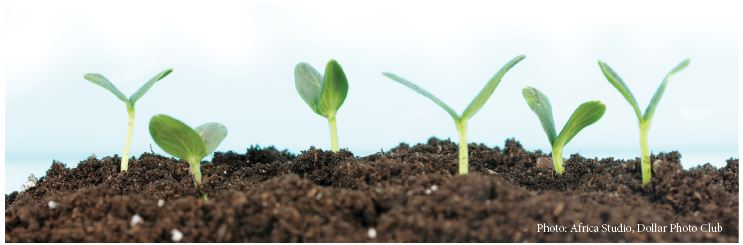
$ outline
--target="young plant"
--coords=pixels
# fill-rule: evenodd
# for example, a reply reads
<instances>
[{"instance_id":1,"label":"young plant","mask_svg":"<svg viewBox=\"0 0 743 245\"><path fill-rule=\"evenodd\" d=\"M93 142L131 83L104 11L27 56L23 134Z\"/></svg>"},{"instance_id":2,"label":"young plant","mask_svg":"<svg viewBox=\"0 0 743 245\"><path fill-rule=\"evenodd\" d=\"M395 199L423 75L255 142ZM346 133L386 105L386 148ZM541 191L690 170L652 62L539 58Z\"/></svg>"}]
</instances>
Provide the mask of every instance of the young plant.
<instances>
[{"instance_id":1,"label":"young plant","mask_svg":"<svg viewBox=\"0 0 743 245\"><path fill-rule=\"evenodd\" d=\"M606 78L622 95L629 103L632 107L638 120L640 132L641 160L642 182L644 185L651 182L652 175L650 159L650 153L648 147L648 131L658 103L663 95L667 85L671 77L688 66L691 60L687 59L681 62L668 73L666 75L655 92L650 102L646 108L644 114L640 110L638 103L629 89L622 79L618 76L616 72L605 63L599 60L598 62L603 74Z\"/></svg>"},{"instance_id":2,"label":"young plant","mask_svg":"<svg viewBox=\"0 0 743 245\"><path fill-rule=\"evenodd\" d=\"M348 89L348 85L346 76L342 68L337 61L331 59L326 65L324 77L310 65L304 62L297 64L294 71L296 88L302 98L314 112L326 118L329 125L332 151L337 152L340 150L338 140L336 122L336 113L343 103L347 95Z\"/></svg>"},{"instance_id":3,"label":"young plant","mask_svg":"<svg viewBox=\"0 0 743 245\"><path fill-rule=\"evenodd\" d=\"M589 101L582 104L575 110L559 134L557 134L554 123L551 104L547 97L537 89L530 87L525 87L522 91L523 96L531 109L538 117L552 147L552 158L555 171L560 175L564 173L563 159L562 156L563 148L583 129L599 120L605 112L606 108L604 104L600 101Z\"/></svg>"},{"instance_id":4,"label":"young plant","mask_svg":"<svg viewBox=\"0 0 743 245\"><path fill-rule=\"evenodd\" d=\"M466 108L461 115L456 113L453 109L441 100L426 90L403 78L392 73L385 72L383 75L415 91L428 98L445 110L453 118L459 137L459 175L466 175L468 172L468 159L467 130L468 120L474 116L483 106L492 94L507 71L508 71L519 62L526 57L521 55L514 58L502 67L490 80Z\"/></svg>"},{"instance_id":5,"label":"young plant","mask_svg":"<svg viewBox=\"0 0 743 245\"><path fill-rule=\"evenodd\" d=\"M85 79L109 91L125 104L128 115L128 127L120 167L120 171L127 171L128 169L129 153L132 140L135 112L135 103L157 82L165 77L173 71L172 69L166 69L156 75L143 85L133 94L128 98L113 84L105 77L103 75L95 73L88 73L84 75Z\"/></svg>"},{"instance_id":6,"label":"young plant","mask_svg":"<svg viewBox=\"0 0 743 245\"><path fill-rule=\"evenodd\" d=\"M223 125L219 123L207 123L193 129L184 123L172 117L161 114L152 117L150 121L149 128L150 134L157 145L166 152L173 156L189 163L192 176L196 187L201 187L202 182L202 178L200 166L203 158L212 153L227 135L227 128Z\"/></svg>"}]
</instances>

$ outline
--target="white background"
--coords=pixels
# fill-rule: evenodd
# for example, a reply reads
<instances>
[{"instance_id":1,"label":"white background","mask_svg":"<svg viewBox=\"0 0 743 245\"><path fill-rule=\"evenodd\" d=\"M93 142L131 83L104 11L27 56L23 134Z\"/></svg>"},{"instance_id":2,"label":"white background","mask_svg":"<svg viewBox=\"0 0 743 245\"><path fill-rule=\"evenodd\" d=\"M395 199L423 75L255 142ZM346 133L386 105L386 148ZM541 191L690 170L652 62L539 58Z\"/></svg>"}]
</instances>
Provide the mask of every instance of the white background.
<instances>
[{"instance_id":1,"label":"white background","mask_svg":"<svg viewBox=\"0 0 743 245\"><path fill-rule=\"evenodd\" d=\"M227 125L230 133L218 150L243 152L250 144L273 145L296 153L312 145L329 148L327 121L313 113L298 95L294 87L293 66L300 61L309 62L321 71L328 58L339 60L349 79L349 95L338 116L340 144L361 156L404 143L425 142L429 137L456 138L456 130L448 115L427 99L380 75L384 71L397 73L434 93L460 112L492 75L506 62L520 53L528 57L510 71L483 109L469 123L469 141L500 147L506 138L515 137L528 149L550 149L539 123L522 98L519 90L525 86L537 87L551 98L558 130L582 101L600 99L607 105L607 113L598 123L585 129L565 148L565 154L579 153L586 156L633 158L639 155L637 123L630 106L603 77L595 60L606 60L624 79L644 109L664 75L683 58L691 58L691 65L672 79L658 108L650 133L650 147L653 152L677 150L683 154L682 163L688 167L707 162L722 166L725 159L738 156L739 111L738 92L739 42L737 28L740 7L732 1L681 2L677 1L578 1L570 2L530 1L410 1L202 1L10 1L5 3L3 25L5 156L7 190L15 190L29 173L42 174L54 158L72 166L92 153L100 157L120 153L126 128L125 106L111 94L81 78L86 71L104 74L127 95L163 68L172 67L176 71L155 86L138 103L132 154L136 156L152 148L161 153L147 133L147 122L153 114L168 113L194 126L211 120Z\"/></svg>"}]
</instances>

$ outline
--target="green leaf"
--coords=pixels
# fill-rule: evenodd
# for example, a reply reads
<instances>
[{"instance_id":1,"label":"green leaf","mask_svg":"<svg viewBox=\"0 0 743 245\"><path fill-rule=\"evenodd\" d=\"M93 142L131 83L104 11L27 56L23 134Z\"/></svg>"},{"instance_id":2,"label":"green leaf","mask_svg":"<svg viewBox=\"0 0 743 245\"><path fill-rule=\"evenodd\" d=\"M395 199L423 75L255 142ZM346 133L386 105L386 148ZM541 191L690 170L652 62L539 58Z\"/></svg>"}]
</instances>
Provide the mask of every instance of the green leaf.
<instances>
[{"instance_id":1,"label":"green leaf","mask_svg":"<svg viewBox=\"0 0 743 245\"><path fill-rule=\"evenodd\" d=\"M625 99L629 102L637 116L638 120L643 120L643 118L638 105L637 101L627 86L621 78L617 75L615 71L604 62L599 60L598 63L602 71L607 80L619 91Z\"/></svg>"},{"instance_id":2,"label":"green leaf","mask_svg":"<svg viewBox=\"0 0 743 245\"><path fill-rule=\"evenodd\" d=\"M295 86L302 99L306 102L315 113L322 115L318 109L318 106L320 95L322 81L322 77L317 70L316 70L310 65L303 62L296 65L294 73L295 77Z\"/></svg>"},{"instance_id":3,"label":"green leaf","mask_svg":"<svg viewBox=\"0 0 743 245\"><path fill-rule=\"evenodd\" d=\"M443 109L455 120L460 120L459 116L454 110L441 100L426 90L407 80L401 77L389 72L384 72L383 75L407 87L424 96L428 98L438 105Z\"/></svg>"},{"instance_id":4,"label":"green leaf","mask_svg":"<svg viewBox=\"0 0 743 245\"><path fill-rule=\"evenodd\" d=\"M555 145L556 144L564 146L584 128L598 121L603 115L605 113L606 107L601 101L590 101L582 104L575 110L557 137Z\"/></svg>"},{"instance_id":5,"label":"green leaf","mask_svg":"<svg viewBox=\"0 0 743 245\"><path fill-rule=\"evenodd\" d=\"M656 107L663 95L670 78L678 72L684 69L690 63L690 59L686 59L680 63L669 72L664 78L660 86L658 87L645 111L645 113L643 116L643 120L647 122L651 121L654 115Z\"/></svg>"},{"instance_id":6,"label":"green leaf","mask_svg":"<svg viewBox=\"0 0 743 245\"><path fill-rule=\"evenodd\" d=\"M207 123L197 127L194 129L197 133L202 139L204 143L206 150L206 155L211 154L227 135L227 128L223 125L219 123Z\"/></svg>"},{"instance_id":7,"label":"green leaf","mask_svg":"<svg viewBox=\"0 0 743 245\"><path fill-rule=\"evenodd\" d=\"M149 130L152 137L156 144L166 152L178 158L188 161L200 161L207 155L207 151L201 136L189 126L178 120L169 116L160 114L152 117L149 126Z\"/></svg>"},{"instance_id":8,"label":"green leaf","mask_svg":"<svg viewBox=\"0 0 743 245\"><path fill-rule=\"evenodd\" d=\"M164 78L168 75L174 70L172 69L166 69L156 75L147 82L140 87L135 93L130 96L129 101L133 106L155 83Z\"/></svg>"},{"instance_id":9,"label":"green leaf","mask_svg":"<svg viewBox=\"0 0 743 245\"><path fill-rule=\"evenodd\" d=\"M85 79L95 84L100 86L114 94L117 98L126 103L129 103L129 101L123 93L117 89L118 88L107 79L107 78L100 74L94 73L88 73L84 75Z\"/></svg>"},{"instance_id":10,"label":"green leaf","mask_svg":"<svg viewBox=\"0 0 743 245\"><path fill-rule=\"evenodd\" d=\"M324 80L321 86L320 95L318 103L318 110L323 116L327 117L334 116L343 103L347 95L348 89L348 84L346 76L341 66L334 60L330 60L327 64L325 69Z\"/></svg>"},{"instance_id":11,"label":"green leaf","mask_svg":"<svg viewBox=\"0 0 743 245\"><path fill-rule=\"evenodd\" d=\"M500 69L489 81L485 86L473 100L468 106L462 114L462 119L469 119L477 113L483 106L487 101L497 87L504 75L514 66L526 57L523 55L519 55L511 60Z\"/></svg>"},{"instance_id":12,"label":"green leaf","mask_svg":"<svg viewBox=\"0 0 743 245\"><path fill-rule=\"evenodd\" d=\"M525 87L522 91L523 96L531 110L537 115L546 134L551 145L555 145L554 144L556 137L556 130L554 124L552 109L549 99L545 95L535 88L531 87Z\"/></svg>"}]
</instances>

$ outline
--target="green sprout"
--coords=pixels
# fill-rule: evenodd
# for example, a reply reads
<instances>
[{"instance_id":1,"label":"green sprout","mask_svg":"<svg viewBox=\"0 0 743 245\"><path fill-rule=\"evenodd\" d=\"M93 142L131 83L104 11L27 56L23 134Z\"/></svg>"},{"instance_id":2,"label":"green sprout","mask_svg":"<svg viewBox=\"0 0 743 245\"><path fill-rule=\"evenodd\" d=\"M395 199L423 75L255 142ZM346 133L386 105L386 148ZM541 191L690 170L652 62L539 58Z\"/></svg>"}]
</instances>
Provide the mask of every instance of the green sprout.
<instances>
[{"instance_id":1,"label":"green sprout","mask_svg":"<svg viewBox=\"0 0 743 245\"><path fill-rule=\"evenodd\" d=\"M129 153L132 140L135 112L135 103L157 82L165 77L173 71L172 69L166 69L156 75L143 85L133 94L128 98L112 83L107 78L100 74L94 73L88 73L84 75L85 79L109 91L125 104L128 115L128 125L120 169L122 171L127 171L128 169Z\"/></svg>"},{"instance_id":2,"label":"green sprout","mask_svg":"<svg viewBox=\"0 0 743 245\"><path fill-rule=\"evenodd\" d=\"M646 108L644 114L641 111L635 98L623 80L618 76L616 72L605 63L599 60L598 62L603 74L606 78L622 95L629 103L632 107L639 122L641 153L641 161L642 183L645 185L651 182L652 175L650 159L650 154L648 146L648 131L657 106L664 93L668 82L673 75L687 67L690 62L690 59L685 59L669 72L668 72L655 92L650 102Z\"/></svg>"},{"instance_id":3,"label":"green sprout","mask_svg":"<svg viewBox=\"0 0 743 245\"><path fill-rule=\"evenodd\" d=\"M170 116L160 114L152 117L150 121L149 128L150 134L157 145L166 152L173 156L189 163L195 186L200 187L202 183L202 178L200 166L203 158L212 153L227 135L227 128L223 125L219 123L207 123L193 129L184 123Z\"/></svg>"},{"instance_id":4,"label":"green sprout","mask_svg":"<svg viewBox=\"0 0 743 245\"><path fill-rule=\"evenodd\" d=\"M385 72L383 75L415 91L428 98L445 110L453 118L459 137L459 175L466 175L468 172L468 156L467 133L467 128L468 120L472 118L483 106L487 101L494 91L507 71L508 71L519 62L526 57L521 55L514 58L506 64L493 76L479 93L467 107L461 115L457 114L453 109L441 100L426 90L407 80L392 73Z\"/></svg>"},{"instance_id":5,"label":"green sprout","mask_svg":"<svg viewBox=\"0 0 743 245\"><path fill-rule=\"evenodd\" d=\"M525 87L522 91L523 96L531 109L538 117L552 147L552 158L555 171L560 175L564 173L563 159L562 156L563 148L583 129L599 120L605 112L606 108L604 104L600 101L589 101L582 104L575 110L559 134L557 134L554 123L551 104L548 98L543 93L536 89L531 87Z\"/></svg>"},{"instance_id":6,"label":"green sprout","mask_svg":"<svg viewBox=\"0 0 743 245\"><path fill-rule=\"evenodd\" d=\"M326 118L329 124L331 143L331 148L333 152L338 152L340 149L338 141L336 122L336 113L343 103L347 95L348 89L348 84L346 76L342 68L337 61L331 59L326 65L324 77L310 65L304 62L297 64L294 71L296 88L302 98L310 107L314 112Z\"/></svg>"}]
</instances>

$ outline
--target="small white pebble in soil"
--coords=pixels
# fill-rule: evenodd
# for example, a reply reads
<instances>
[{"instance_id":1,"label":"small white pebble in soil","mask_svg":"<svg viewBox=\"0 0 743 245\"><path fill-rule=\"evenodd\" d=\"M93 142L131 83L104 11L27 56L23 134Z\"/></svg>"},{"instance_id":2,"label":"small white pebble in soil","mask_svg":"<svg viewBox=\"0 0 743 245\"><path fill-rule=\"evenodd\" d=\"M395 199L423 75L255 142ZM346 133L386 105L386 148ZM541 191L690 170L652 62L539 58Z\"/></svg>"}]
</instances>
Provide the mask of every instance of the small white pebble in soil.
<instances>
[{"instance_id":1,"label":"small white pebble in soil","mask_svg":"<svg viewBox=\"0 0 743 245\"><path fill-rule=\"evenodd\" d=\"M48 206L50 209L54 209L58 207L60 205L56 202L54 201L50 201L48 202Z\"/></svg>"},{"instance_id":2,"label":"small white pebble in soil","mask_svg":"<svg viewBox=\"0 0 743 245\"><path fill-rule=\"evenodd\" d=\"M159 207L163 207L165 202L163 199L159 199L157 203L158 208Z\"/></svg>"},{"instance_id":3,"label":"small white pebble in soil","mask_svg":"<svg viewBox=\"0 0 743 245\"><path fill-rule=\"evenodd\" d=\"M225 169L224 174L227 174L227 171Z\"/></svg>"},{"instance_id":4,"label":"small white pebble in soil","mask_svg":"<svg viewBox=\"0 0 743 245\"><path fill-rule=\"evenodd\" d=\"M429 188L433 191L436 191L438 188L438 186L434 184L435 185L433 185Z\"/></svg>"},{"instance_id":5,"label":"small white pebble in soil","mask_svg":"<svg viewBox=\"0 0 743 245\"><path fill-rule=\"evenodd\" d=\"M136 215L133 215L130 222L130 226L135 226L143 222L144 221L142 217L138 214L134 214Z\"/></svg>"},{"instance_id":6,"label":"small white pebble in soil","mask_svg":"<svg viewBox=\"0 0 743 245\"><path fill-rule=\"evenodd\" d=\"M179 242L183 237L183 233L181 232L177 229L172 229L171 232L171 240L174 242Z\"/></svg>"},{"instance_id":7,"label":"small white pebble in soil","mask_svg":"<svg viewBox=\"0 0 743 245\"><path fill-rule=\"evenodd\" d=\"M38 179L32 174L27 178L27 182L25 182L22 186L22 188L24 191L30 188L35 187L38 181Z\"/></svg>"},{"instance_id":8,"label":"small white pebble in soil","mask_svg":"<svg viewBox=\"0 0 743 245\"><path fill-rule=\"evenodd\" d=\"M319 192L315 197L316 200L320 200L321 199L323 195L322 192Z\"/></svg>"},{"instance_id":9,"label":"small white pebble in soil","mask_svg":"<svg viewBox=\"0 0 743 245\"><path fill-rule=\"evenodd\" d=\"M376 238L377 234L377 230L376 232L375 228L369 228L368 232L367 233L368 237L372 239Z\"/></svg>"},{"instance_id":10,"label":"small white pebble in soil","mask_svg":"<svg viewBox=\"0 0 743 245\"><path fill-rule=\"evenodd\" d=\"M432 189L425 189L424 192L426 195L430 195L432 191L430 190Z\"/></svg>"}]
</instances>

